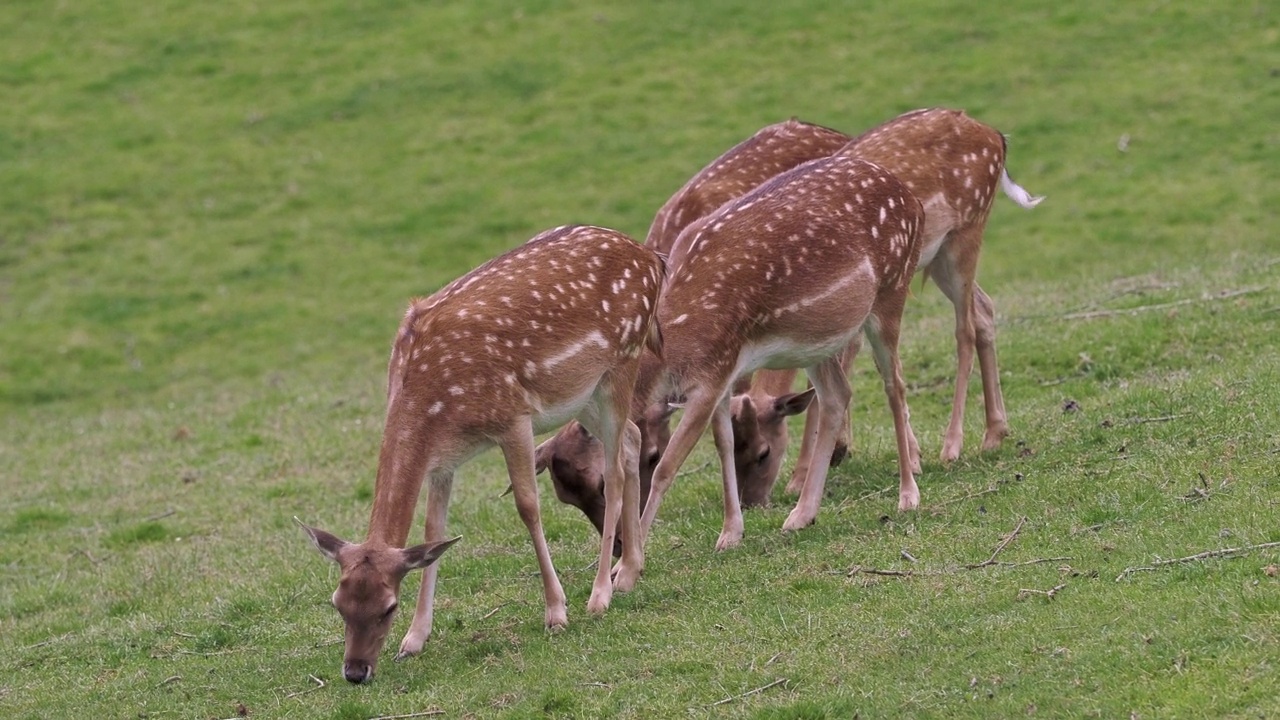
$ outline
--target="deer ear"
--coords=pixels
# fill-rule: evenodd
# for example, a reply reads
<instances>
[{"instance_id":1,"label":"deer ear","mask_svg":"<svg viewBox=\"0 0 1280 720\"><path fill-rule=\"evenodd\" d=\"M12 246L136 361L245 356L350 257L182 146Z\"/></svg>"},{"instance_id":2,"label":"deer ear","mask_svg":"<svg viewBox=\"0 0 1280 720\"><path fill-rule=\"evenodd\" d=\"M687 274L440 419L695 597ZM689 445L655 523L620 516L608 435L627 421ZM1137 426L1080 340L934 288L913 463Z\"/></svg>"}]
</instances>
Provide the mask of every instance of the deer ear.
<instances>
[{"instance_id":1,"label":"deer ear","mask_svg":"<svg viewBox=\"0 0 1280 720\"><path fill-rule=\"evenodd\" d=\"M784 416L797 415L802 413L808 408L815 396L815 391L812 387L803 392L784 395L775 399L774 404L775 411L780 415Z\"/></svg>"},{"instance_id":2,"label":"deer ear","mask_svg":"<svg viewBox=\"0 0 1280 720\"><path fill-rule=\"evenodd\" d=\"M535 475L541 474L549 467L551 455L549 447L555 438L553 437L542 443L536 447L534 453L535 469Z\"/></svg>"},{"instance_id":3,"label":"deer ear","mask_svg":"<svg viewBox=\"0 0 1280 720\"><path fill-rule=\"evenodd\" d=\"M317 550L333 561L338 562L338 553L349 543L328 532L307 526L295 516L294 520L303 530L307 534Z\"/></svg>"},{"instance_id":4,"label":"deer ear","mask_svg":"<svg viewBox=\"0 0 1280 720\"><path fill-rule=\"evenodd\" d=\"M452 539L433 543L426 543L401 550L402 564L402 571L406 573L413 570L427 567L433 563L451 546L460 540L462 535Z\"/></svg>"}]
</instances>

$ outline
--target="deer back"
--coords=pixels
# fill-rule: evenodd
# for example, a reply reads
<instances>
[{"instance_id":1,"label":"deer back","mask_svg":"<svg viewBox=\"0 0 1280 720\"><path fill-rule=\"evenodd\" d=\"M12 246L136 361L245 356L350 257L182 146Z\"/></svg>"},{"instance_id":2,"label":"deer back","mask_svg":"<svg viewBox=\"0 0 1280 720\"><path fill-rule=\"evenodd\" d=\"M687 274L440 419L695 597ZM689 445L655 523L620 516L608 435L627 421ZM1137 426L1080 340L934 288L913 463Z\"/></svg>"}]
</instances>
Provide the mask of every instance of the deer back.
<instances>
[{"instance_id":1,"label":"deer back","mask_svg":"<svg viewBox=\"0 0 1280 720\"><path fill-rule=\"evenodd\" d=\"M1005 166L1005 140L1000 132L967 116L963 111L933 107L905 113L856 137L840 151L876 163L892 173L915 194L925 208L926 218L922 234L922 266L927 265L948 233L954 228L986 221Z\"/></svg>"},{"instance_id":2,"label":"deer back","mask_svg":"<svg viewBox=\"0 0 1280 720\"><path fill-rule=\"evenodd\" d=\"M916 240L922 219L922 207L909 190L885 169L865 160L841 154L809 162L777 176L707 217L689 240L687 259L674 270L660 309L669 372L678 377L738 361L738 350L753 344L763 355L772 353L769 344L796 348L754 367L740 366L739 372L762 367L800 367L839 351L857 330L884 288L906 289L920 251Z\"/></svg>"},{"instance_id":3,"label":"deer back","mask_svg":"<svg viewBox=\"0 0 1280 720\"><path fill-rule=\"evenodd\" d=\"M678 237L685 228L695 221L710 214L725 203L741 196L776 175L811 160L828 156L847 144L851 138L835 130L793 119L767 126L723 154L696 174L664 204L655 217L644 243L662 254L671 253Z\"/></svg>"},{"instance_id":4,"label":"deer back","mask_svg":"<svg viewBox=\"0 0 1280 720\"><path fill-rule=\"evenodd\" d=\"M510 418L529 414L539 429L561 424L579 408L606 372L620 364L637 359L645 346L659 348L655 308L665 269L659 256L621 233L592 226L568 226L547 231L452 282L432 296L412 302L400 326L391 354L388 387L388 436L400 421L410 426L448 424L451 435L486 436L506 426Z\"/></svg>"}]
</instances>

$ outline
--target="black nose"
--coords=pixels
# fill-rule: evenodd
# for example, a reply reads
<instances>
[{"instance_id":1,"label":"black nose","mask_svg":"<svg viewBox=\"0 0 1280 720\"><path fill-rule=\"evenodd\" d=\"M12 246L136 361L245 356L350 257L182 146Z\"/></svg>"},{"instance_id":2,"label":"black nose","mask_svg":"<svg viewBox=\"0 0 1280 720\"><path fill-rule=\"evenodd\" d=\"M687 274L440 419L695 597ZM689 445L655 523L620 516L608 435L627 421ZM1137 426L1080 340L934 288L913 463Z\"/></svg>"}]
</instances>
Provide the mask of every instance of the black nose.
<instances>
[{"instance_id":1,"label":"black nose","mask_svg":"<svg viewBox=\"0 0 1280 720\"><path fill-rule=\"evenodd\" d=\"M343 672L345 679L352 683L359 684L369 681L372 677L372 669L368 663L363 661L351 661L344 663Z\"/></svg>"}]
</instances>

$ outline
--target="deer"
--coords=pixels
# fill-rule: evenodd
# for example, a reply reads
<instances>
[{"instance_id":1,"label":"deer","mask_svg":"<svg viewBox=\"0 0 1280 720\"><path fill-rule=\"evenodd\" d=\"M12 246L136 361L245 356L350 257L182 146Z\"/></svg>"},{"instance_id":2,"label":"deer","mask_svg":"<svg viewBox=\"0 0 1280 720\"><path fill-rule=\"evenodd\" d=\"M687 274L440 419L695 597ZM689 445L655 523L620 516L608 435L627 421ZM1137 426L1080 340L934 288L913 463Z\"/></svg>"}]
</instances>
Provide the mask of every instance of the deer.
<instances>
[{"instance_id":1,"label":"deer","mask_svg":"<svg viewBox=\"0 0 1280 720\"><path fill-rule=\"evenodd\" d=\"M957 369L951 414L939 457L946 464L958 459L963 445L963 419L975 352L980 366L986 425L982 451L997 450L1009 431L1000 385L995 343L996 335L994 303L975 281L984 231L998 188L1023 209L1035 208L1044 198L1033 196L1011 179L1005 167L1006 143L1003 134L957 110L937 108L912 111L865 132L839 150L877 163L897 176L922 202L925 213L919 268L954 304ZM804 441L786 492L792 495L802 491L817 431L813 416L806 418ZM741 482L755 493L767 496L778 474L761 463L739 465ZM754 403L770 404L780 397L777 391L771 394L767 387L788 389L795 374L756 378L766 386L753 388ZM743 418L734 427L748 436L739 442L777 441L778 430ZM846 370L859 350L856 339L842 355Z\"/></svg>"},{"instance_id":2,"label":"deer","mask_svg":"<svg viewBox=\"0 0 1280 720\"><path fill-rule=\"evenodd\" d=\"M796 531L816 519L835 438L852 392L837 355L860 333L865 334L873 349L893 417L899 453L899 509L917 508L920 494L912 473L912 452L919 453L910 424L897 346L902 311L920 251L918 237L925 217L920 203L905 185L877 164L838 152L785 171L690 226L686 252L671 273L658 310L664 339L661 359L647 352L642 359L634 398L641 405L664 393L684 396L684 411L656 468L641 520L641 534L646 541L663 498L703 430L710 424L721 467L725 516L716 546L719 551L741 544L743 522L736 478L730 397L736 381L760 369L804 368L813 385L820 420L814 458L801 497L782 528Z\"/></svg>"},{"instance_id":3,"label":"deer","mask_svg":"<svg viewBox=\"0 0 1280 720\"><path fill-rule=\"evenodd\" d=\"M531 537L543 586L546 628L555 631L567 626L566 598L542 531L535 478L534 437L576 418L602 445L604 513L600 561L586 610L598 615L608 608L613 593L632 590L645 564L639 530L638 428L628 418L642 352L659 357L662 352L656 302L666 277L661 256L616 230L579 225L551 229L457 279L429 297L412 301L395 335L388 368L387 409L368 530L364 542L350 543L328 532L299 523L318 551L341 567L340 581L331 601L345 623L344 677L355 684L371 680L397 608L400 583L411 570L424 570L411 625L401 643L397 660L420 654L431 633L439 557L458 539L445 540L446 518L455 469L484 450L498 445L505 461L517 510ZM404 547L424 479L428 486L424 544ZM621 560L610 568L616 528L621 528Z\"/></svg>"},{"instance_id":4,"label":"deer","mask_svg":"<svg viewBox=\"0 0 1280 720\"><path fill-rule=\"evenodd\" d=\"M661 207L650 229L645 243L670 253L669 267L678 267L687 239L698 231L684 232L714 209L764 182L778 172L851 146L898 175L920 196L928 199L921 266L929 277L943 277L938 284L953 302L957 317L957 397L940 456L947 463L959 457L963 439L961 422L975 345L981 370L987 425L983 450L997 449L1008 431L996 362L994 304L976 282L976 266L984 227L995 194L994 181L1017 204L1030 210L1044 198L1032 196L1011 180L1004 166L1005 146L1003 135L957 110L938 108L909 112L854 138L838 131L794 119L766 127L704 167ZM805 410L803 395L790 392L796 372L762 370L747 387L735 391L733 410L738 480L744 506L767 503L788 443L787 417ZM808 471L816 428L816 414L808 414L799 455L786 491L798 495ZM580 489L592 484L577 482L572 474L573 462L561 462L561 473L552 470L553 481ZM849 427L845 417L830 464L834 467L847 454ZM556 437L546 448L547 456L573 456L576 448ZM641 430L660 439L646 457L652 465L663 448L661 432L642 422ZM973 303L965 308L966 293L955 288L970 283ZM846 369L859 349L855 342L845 352ZM576 502L588 505L591 496L579 494ZM991 173L976 173L984 159ZM975 203L970 193L979 193L986 203ZM578 447L590 440L574 439Z\"/></svg>"}]
</instances>

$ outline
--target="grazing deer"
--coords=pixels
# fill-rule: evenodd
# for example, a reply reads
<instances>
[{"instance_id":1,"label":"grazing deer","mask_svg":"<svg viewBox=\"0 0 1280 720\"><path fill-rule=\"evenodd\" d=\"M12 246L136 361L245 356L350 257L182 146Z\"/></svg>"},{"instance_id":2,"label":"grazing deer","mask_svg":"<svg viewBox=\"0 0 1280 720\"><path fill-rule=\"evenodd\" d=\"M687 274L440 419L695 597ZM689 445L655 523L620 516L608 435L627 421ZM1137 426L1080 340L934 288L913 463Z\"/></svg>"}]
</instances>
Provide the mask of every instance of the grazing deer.
<instances>
[{"instance_id":1,"label":"grazing deer","mask_svg":"<svg viewBox=\"0 0 1280 720\"><path fill-rule=\"evenodd\" d=\"M540 475L544 470L549 473L557 498L563 503L579 508L602 536L605 518L603 445L580 423L574 420L535 449L535 472ZM641 510L647 499L654 469L670 438L669 418L677 407L666 403L660 403L647 408L634 420L640 432L639 474ZM615 538L614 557L620 557L622 549L621 538Z\"/></svg>"},{"instance_id":2,"label":"grazing deer","mask_svg":"<svg viewBox=\"0 0 1280 720\"><path fill-rule=\"evenodd\" d=\"M1007 417L1000 388L995 345L996 332L993 303L975 280L983 233L998 187L1017 204L1030 210L1044 198L1034 197L1011 180L1005 169L1006 141L998 131L954 109L926 109L906 113L855 138L839 152L879 163L902 181L923 204L925 216L919 265L954 305L957 369L952 411L940 455L944 463L957 459L963 443L963 421L968 384L976 348L981 374L986 422L983 450L994 450L1008 434ZM799 492L812 459L812 443L817 431L812 416L807 419L804 441L787 492ZM754 482L768 486L752 490L767 495L776 476L749 466L739 468ZM760 378L775 387L790 388L789 377ZM753 431L749 422L739 422L737 426L752 441ZM855 343L845 353L846 368L858 351ZM767 392L757 392L756 402L772 400Z\"/></svg>"},{"instance_id":3,"label":"grazing deer","mask_svg":"<svg viewBox=\"0 0 1280 720\"><path fill-rule=\"evenodd\" d=\"M930 109L907 113L854 139L830 129L793 120L768 126L715 160L686 183L658 212L646 243L671 253L669 267L676 268L697 228L689 226L702 220L709 211L766 181L777 172L848 146L898 175L927 204L921 263L956 306L957 322L957 397L941 455L945 462L958 457L963 438L961 421L975 342L981 369L987 425L983 449L995 449L1008 431L996 364L994 306L974 277L984 227L998 182L1005 193L1022 207L1031 208L1041 201L1013 183L1004 169L1005 147L1001 134L956 110ZM796 370L761 370L751 385L750 403L734 399L735 458L743 505L764 504L771 493L788 442L785 414L796 409L796 394L790 393ZM788 492L798 493L809 470L818 414L810 412ZM564 459L558 483L580 489L596 485L576 481L572 468L585 466ZM848 415L844 417L830 464L836 464L848 453ZM548 454L570 459L575 452L568 442L549 445ZM844 356L846 370L858 350L856 337ZM972 303L965 307L968 294L955 288L966 283L972 287ZM589 493L575 496L580 507L594 502ZM741 406L755 411L742 415Z\"/></svg>"},{"instance_id":4,"label":"grazing deer","mask_svg":"<svg viewBox=\"0 0 1280 720\"><path fill-rule=\"evenodd\" d=\"M820 419L815 458L800 501L783 526L791 531L810 524L816 516L835 436L851 394L837 356L860 331L868 335L882 373L899 442L900 509L916 508L920 496L911 472L911 433L897 348L900 317L919 253L918 234L924 218L922 208L910 191L883 167L840 152L784 172L693 225L683 261L673 270L658 312L664 335L663 357L643 356L635 395L640 403L663 391L686 396L683 414L656 469L640 526L646 538L665 493L705 427L711 423L724 483L724 521L717 549L738 545L744 527L736 479L730 403L734 381L762 368L805 368L814 386Z\"/></svg>"},{"instance_id":5,"label":"grazing deer","mask_svg":"<svg viewBox=\"0 0 1280 720\"><path fill-rule=\"evenodd\" d=\"M600 563L588 604L590 613L604 612L614 590L629 591L644 567L639 528L638 429L627 419L642 351L661 352L655 307L665 274L660 256L618 232L597 227L569 226L548 231L454 281L430 297L412 302L394 341L389 365L387 413L368 534L364 542L352 544L323 531L303 526L318 549L341 566L341 579L332 600L347 626L343 674L352 683L371 679L397 607L400 582L410 570L425 568L414 616L397 657L419 654L431 631L438 556L454 541L444 541L446 515L455 468L485 449L498 444L504 456L518 511L532 539L543 585L546 627L557 630L567 624L566 601L542 531L534 471L534 433L554 428L575 417L602 442L605 504ZM424 544L404 549L424 477L429 482ZM609 563L619 520L622 526L622 556L611 582Z\"/></svg>"}]
</instances>

